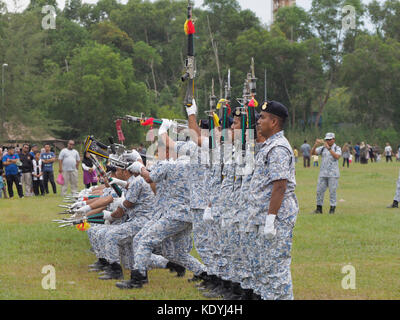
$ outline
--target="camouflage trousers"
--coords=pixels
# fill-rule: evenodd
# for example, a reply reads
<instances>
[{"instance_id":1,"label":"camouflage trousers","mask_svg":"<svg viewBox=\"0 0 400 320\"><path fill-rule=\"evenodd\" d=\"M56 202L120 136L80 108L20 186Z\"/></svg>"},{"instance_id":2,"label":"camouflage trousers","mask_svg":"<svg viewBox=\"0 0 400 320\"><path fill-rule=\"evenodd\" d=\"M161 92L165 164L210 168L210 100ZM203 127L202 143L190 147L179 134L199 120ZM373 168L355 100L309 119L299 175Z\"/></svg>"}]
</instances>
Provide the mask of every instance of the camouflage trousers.
<instances>
[{"instance_id":1,"label":"camouflage trousers","mask_svg":"<svg viewBox=\"0 0 400 320\"><path fill-rule=\"evenodd\" d=\"M400 202L400 175L399 175L396 186L396 191L395 195L394 200Z\"/></svg>"},{"instance_id":2,"label":"camouflage trousers","mask_svg":"<svg viewBox=\"0 0 400 320\"><path fill-rule=\"evenodd\" d=\"M210 257L209 255L210 262L207 268L207 273L211 275L215 275L220 276L220 269L226 262L222 260L221 251L221 223L220 225L221 220L220 216L214 216L213 218L214 220L210 222L207 222L209 245L209 249Z\"/></svg>"},{"instance_id":3,"label":"camouflage trousers","mask_svg":"<svg viewBox=\"0 0 400 320\"><path fill-rule=\"evenodd\" d=\"M208 224L203 221L204 209L191 209L193 217L193 235L194 243L196 250L199 255L202 262L207 268L210 263L210 245L208 235Z\"/></svg>"},{"instance_id":4,"label":"camouflage trousers","mask_svg":"<svg viewBox=\"0 0 400 320\"><path fill-rule=\"evenodd\" d=\"M240 279L239 281L243 289L253 289L256 287L255 282L252 265L251 263L252 259L252 255L256 252L254 250L256 243L256 233L252 232L247 232L243 229L239 227L239 248L237 252L237 256L239 256L236 261L237 261L237 274Z\"/></svg>"},{"instance_id":5,"label":"camouflage trousers","mask_svg":"<svg viewBox=\"0 0 400 320\"><path fill-rule=\"evenodd\" d=\"M237 282L233 279L236 273L236 267L234 264L234 257L236 236L232 220L223 217L221 218L220 239L220 249L221 255L219 259L218 270L218 275L224 280Z\"/></svg>"},{"instance_id":6,"label":"camouflage trousers","mask_svg":"<svg viewBox=\"0 0 400 320\"><path fill-rule=\"evenodd\" d=\"M152 219L134 236L130 244L129 269L134 270L134 258L141 239L146 235L151 227L157 220ZM165 268L168 262L168 260L161 255L152 253L150 259L149 265L149 269ZM165 246L165 252L171 252L173 246L163 242L168 242L172 239L167 239L162 242L162 247ZM160 252L163 250L160 248L155 248L159 250L152 250Z\"/></svg>"},{"instance_id":7,"label":"camouflage trousers","mask_svg":"<svg viewBox=\"0 0 400 320\"><path fill-rule=\"evenodd\" d=\"M148 270L151 263L151 256L153 249L162 244L165 239L172 238L173 240L173 248L167 251L171 253L164 252L166 258L170 261L178 264L186 268L191 271L196 275L198 275L205 271L205 266L201 263L188 252L188 235L191 240L192 227L192 223L176 220L172 220L169 218L162 217L152 225L151 225L146 234L142 236L137 247L134 259L134 269L140 271L144 276L147 269Z\"/></svg>"},{"instance_id":8,"label":"camouflage trousers","mask_svg":"<svg viewBox=\"0 0 400 320\"><path fill-rule=\"evenodd\" d=\"M324 195L327 188L329 187L330 197L330 206L336 206L336 193L338 186L338 178L319 177L318 179L317 190L317 205L318 205L322 206L324 201Z\"/></svg>"},{"instance_id":9,"label":"camouflage trousers","mask_svg":"<svg viewBox=\"0 0 400 320\"><path fill-rule=\"evenodd\" d=\"M126 239L131 240L143 227L149 220L140 218L131 220L112 228L109 228L104 235L104 239L105 249L104 247L105 255L105 259L110 263L116 263L120 261L120 251L119 249L122 242Z\"/></svg>"},{"instance_id":10,"label":"camouflage trousers","mask_svg":"<svg viewBox=\"0 0 400 320\"><path fill-rule=\"evenodd\" d=\"M105 249L105 235L109 230L118 226L119 225L103 225L97 224L99 225L94 225L86 231L89 238L90 243L97 258L106 258Z\"/></svg>"},{"instance_id":11,"label":"camouflage trousers","mask_svg":"<svg viewBox=\"0 0 400 320\"><path fill-rule=\"evenodd\" d=\"M262 231L265 225L254 226L255 243L254 252L250 258L251 265L254 276L254 282L252 285L254 292L260 294L263 300L293 300L293 291L291 273L290 269L291 263L292 233L294 227L283 221L276 220L275 226L277 233L273 239L266 239Z\"/></svg>"}]
</instances>

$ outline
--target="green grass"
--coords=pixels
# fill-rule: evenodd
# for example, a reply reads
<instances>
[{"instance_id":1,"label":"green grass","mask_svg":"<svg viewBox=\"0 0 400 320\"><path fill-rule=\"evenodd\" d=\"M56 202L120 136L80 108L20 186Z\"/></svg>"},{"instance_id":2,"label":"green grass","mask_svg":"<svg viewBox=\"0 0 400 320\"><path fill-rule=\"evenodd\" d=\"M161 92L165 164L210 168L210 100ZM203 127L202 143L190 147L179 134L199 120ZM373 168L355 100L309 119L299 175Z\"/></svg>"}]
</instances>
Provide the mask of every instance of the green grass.
<instances>
[{"instance_id":1,"label":"green grass","mask_svg":"<svg viewBox=\"0 0 400 320\"><path fill-rule=\"evenodd\" d=\"M325 197L324 215L310 215L315 208L315 196L318 169L314 168L304 169L300 158L297 167L297 187L296 192L300 205L300 211L294 232L294 238L292 254L292 274L295 299L400 299L400 257L399 253L400 239L400 209L386 209L386 205L392 202L399 170L397 163L377 163L365 165L353 164L350 169L341 167L341 177L339 182L337 215L328 215L328 191ZM57 214L62 199L58 194L44 197L7 200L0 198L0 299L203 299L195 287L185 280L193 276L189 271L184 279L176 278L166 270L152 270L149 274L150 283L140 290L123 291L115 287L115 281L102 281L97 279L97 273L87 273L87 265L95 261L94 255L89 252L89 244L86 234L73 228L60 229L50 220L63 217ZM356 290L344 290L341 286L341 281L345 275L341 273L342 266L352 264L356 270ZM44 265L54 265L56 272L56 290L42 290L41 281L44 276L41 272ZM129 272L125 271L125 278L129 278Z\"/></svg>"}]
</instances>

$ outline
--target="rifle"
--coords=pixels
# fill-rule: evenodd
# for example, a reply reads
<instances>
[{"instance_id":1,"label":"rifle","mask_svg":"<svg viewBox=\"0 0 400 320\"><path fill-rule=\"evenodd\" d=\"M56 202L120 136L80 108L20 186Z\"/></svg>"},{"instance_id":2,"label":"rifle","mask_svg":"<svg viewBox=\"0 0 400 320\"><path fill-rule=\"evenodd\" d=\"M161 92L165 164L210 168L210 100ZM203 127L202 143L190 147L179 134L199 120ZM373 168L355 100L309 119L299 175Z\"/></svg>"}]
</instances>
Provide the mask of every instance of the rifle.
<instances>
[{"instance_id":1,"label":"rifle","mask_svg":"<svg viewBox=\"0 0 400 320\"><path fill-rule=\"evenodd\" d=\"M95 157L91 154L90 155L90 156L94 164L98 170L101 176L105 177L106 175L106 173L101 165ZM120 197L122 196L122 191L119 186L115 184L111 184L111 186L117 194L119 198ZM113 159L110 161L119 161ZM112 181L112 178L110 178L110 181ZM124 165L125 166L126 166L125 162Z\"/></svg>"},{"instance_id":2,"label":"rifle","mask_svg":"<svg viewBox=\"0 0 400 320\"><path fill-rule=\"evenodd\" d=\"M181 78L182 82L188 80L188 84L184 101L184 105L187 107L191 107L194 96L194 79L196 75L196 70L194 48L194 38L195 28L192 19L192 7L191 0L188 0L187 15L187 19L184 26L185 33L188 37L187 52L187 57L185 61L185 68L186 72Z\"/></svg>"},{"instance_id":3,"label":"rifle","mask_svg":"<svg viewBox=\"0 0 400 320\"><path fill-rule=\"evenodd\" d=\"M103 219L104 215L103 213L99 213L89 216L90 217L85 216L81 218L75 219L68 218L59 220L61 219L51 220L54 222L58 223L60 228L71 226L78 225L86 223L91 223L104 224L105 220Z\"/></svg>"},{"instance_id":4,"label":"rifle","mask_svg":"<svg viewBox=\"0 0 400 320\"><path fill-rule=\"evenodd\" d=\"M139 117L127 115L122 117L117 118L123 120L125 120L129 122L135 122L141 124L142 126L146 126L161 125L163 121L162 119L157 119L150 117L148 118L143 116L143 114ZM181 119L173 119L175 126L179 129L186 129L188 128L188 124L187 120Z\"/></svg>"},{"instance_id":5,"label":"rifle","mask_svg":"<svg viewBox=\"0 0 400 320\"><path fill-rule=\"evenodd\" d=\"M212 86L211 93L209 98L209 102L210 110L204 112L206 113L208 117L209 127L209 142L210 162L210 166L213 162L212 159L212 155L213 151L216 147L215 134L215 124L214 119L217 103L217 98L214 93L214 79L212 79Z\"/></svg>"},{"instance_id":6,"label":"rifle","mask_svg":"<svg viewBox=\"0 0 400 320\"><path fill-rule=\"evenodd\" d=\"M230 105L231 94L230 73L230 68L228 71L228 77L224 87L225 91L224 99L221 99L218 104L217 109L220 109L220 118L222 118L222 124L221 122L222 127L221 144L221 175L222 173L225 162L225 151L226 143L228 139L228 134L229 126L228 117L231 112ZM230 151L230 156L232 155ZM222 178L223 180L223 175Z\"/></svg>"},{"instance_id":7,"label":"rifle","mask_svg":"<svg viewBox=\"0 0 400 320\"><path fill-rule=\"evenodd\" d=\"M247 81L248 85L249 97L248 95L249 100L247 104L248 120L248 124L247 128L250 129L249 139L250 141L254 141L255 140L257 136L256 131L256 126L255 109L258 105L257 101L255 100L256 92L256 84L257 78L255 77L254 58L251 59L250 73L248 73L246 81Z\"/></svg>"}]
</instances>

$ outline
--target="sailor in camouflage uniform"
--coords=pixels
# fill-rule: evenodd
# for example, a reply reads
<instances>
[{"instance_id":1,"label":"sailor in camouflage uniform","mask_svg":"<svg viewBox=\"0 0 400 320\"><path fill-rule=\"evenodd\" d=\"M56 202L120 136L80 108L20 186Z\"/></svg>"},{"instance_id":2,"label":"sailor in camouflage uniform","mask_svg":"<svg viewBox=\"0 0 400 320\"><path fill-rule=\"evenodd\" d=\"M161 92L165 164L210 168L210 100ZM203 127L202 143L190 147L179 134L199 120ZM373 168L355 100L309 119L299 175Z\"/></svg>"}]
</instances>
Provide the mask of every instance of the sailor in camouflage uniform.
<instances>
[{"instance_id":1,"label":"sailor in camouflage uniform","mask_svg":"<svg viewBox=\"0 0 400 320\"><path fill-rule=\"evenodd\" d=\"M293 299L293 293L290 267L291 261L292 234L299 209L297 199L294 192L296 184L295 177L295 163L292 149L283 132L283 126L288 114L286 107L276 101L267 101L262 105L260 118L257 123L258 130L266 139L255 160L255 166L250 185L251 194L249 194L247 230L256 236L254 248L257 252L253 256L251 262L256 283L254 292L260 295L262 299L274 300L279 299Z\"/></svg>"},{"instance_id":2,"label":"sailor in camouflage uniform","mask_svg":"<svg viewBox=\"0 0 400 320\"><path fill-rule=\"evenodd\" d=\"M166 258L171 261L185 267L191 271L196 275L201 276L205 271L205 266L187 252L187 237L191 234L193 217L190 216L190 187L188 183L188 179L190 174L190 152L193 151L193 142L174 142L167 136L167 132L172 123L171 121L164 119L159 132L159 134L165 144L174 150L178 156L177 161L168 165L164 178L169 187L169 198L168 206L162 217L151 226L148 233L142 237L136 250L134 261L134 268L131 272L131 278L130 282L126 284L126 288L141 288L147 280L147 271L149 268L151 255L153 249L161 244L167 238L174 237L174 255ZM148 183L157 182L151 179L157 179L152 172L150 173L141 165L135 162L133 171L141 173Z\"/></svg>"},{"instance_id":3,"label":"sailor in camouflage uniform","mask_svg":"<svg viewBox=\"0 0 400 320\"><path fill-rule=\"evenodd\" d=\"M106 269L109 269L110 265L106 259L105 246L105 235L110 228L114 228L118 225L126 221L126 217L125 216L120 219L116 219L111 222L106 222L106 224L100 224L92 226L87 232L91 245L96 256L98 259L98 261L88 267L92 268L88 271L106 271ZM135 179L135 175L130 175L124 170L117 167L115 175L112 180L113 183L118 183L121 188L122 196L119 198L115 191L111 187L104 189L103 197L111 197L112 201L107 207L107 211L115 211L121 202L125 200L125 195L127 191L127 186Z\"/></svg>"},{"instance_id":4,"label":"sailor in camouflage uniform","mask_svg":"<svg viewBox=\"0 0 400 320\"><path fill-rule=\"evenodd\" d=\"M324 200L324 195L327 188L329 187L330 199L330 214L334 214L336 206L336 194L338 186L338 182L340 174L338 161L342 153L341 148L335 144L335 133L327 133L324 140L317 139L312 149L311 154L314 155L321 155L322 158L321 163L317 187L317 208L313 213L322 214L322 208ZM324 145L318 147L319 143Z\"/></svg>"},{"instance_id":5,"label":"sailor in camouflage uniform","mask_svg":"<svg viewBox=\"0 0 400 320\"><path fill-rule=\"evenodd\" d=\"M120 259L120 243L126 239L132 239L153 216L154 204L154 194L149 184L147 184L142 177L138 176L130 182L123 202L119 204L118 208L114 212L104 211L104 219L111 222L115 219L120 218L125 215L129 217L126 222L114 227L108 228L103 237L105 246L104 248L105 258L111 266L111 268L107 270L106 274L100 277L101 280L118 279L122 278L122 269L119 263Z\"/></svg>"},{"instance_id":6,"label":"sailor in camouflage uniform","mask_svg":"<svg viewBox=\"0 0 400 320\"><path fill-rule=\"evenodd\" d=\"M193 153L191 159L190 192L190 206L191 214L193 217L193 238L197 253L198 253L204 265L208 266L211 262L210 248L208 234L208 225L203 219L204 212L208 205L208 192L206 184L208 175L209 152L208 151L208 139L201 136L201 129L206 129L204 126L200 127L197 123L197 106L194 98L191 105L193 106L186 108L186 110L188 117L188 121L190 132L190 136L197 148ZM188 281L198 281L202 279L195 276Z\"/></svg>"}]
</instances>

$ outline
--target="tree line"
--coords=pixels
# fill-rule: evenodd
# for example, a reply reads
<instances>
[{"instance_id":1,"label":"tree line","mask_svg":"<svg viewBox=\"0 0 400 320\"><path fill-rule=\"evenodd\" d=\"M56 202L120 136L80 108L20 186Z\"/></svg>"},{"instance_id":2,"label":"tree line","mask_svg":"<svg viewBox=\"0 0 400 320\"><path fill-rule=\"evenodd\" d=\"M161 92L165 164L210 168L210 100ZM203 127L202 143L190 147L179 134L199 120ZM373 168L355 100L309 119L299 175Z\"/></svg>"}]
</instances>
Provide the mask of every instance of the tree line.
<instances>
[{"instance_id":1,"label":"tree line","mask_svg":"<svg viewBox=\"0 0 400 320\"><path fill-rule=\"evenodd\" d=\"M228 69L231 70L232 97L241 97L244 79L254 56L257 81L257 98L260 103L266 94L269 99L281 101L288 107L290 115L287 128L291 137L314 136L325 130L340 132L347 135L343 141L366 138L380 143L384 140L400 140L399 130L400 102L400 2L396 0L374 1L365 6L361 0L313 0L309 12L297 6L280 8L271 27L264 25L253 11L242 9L236 0L205 0L203 7L194 9L196 31L195 46L197 67L196 97L201 117L207 108L212 79L215 80L216 95L221 97ZM94 4L83 4L81 0L68 0L61 11L55 0L32 0L23 12L9 12L4 2L0 1L0 62L9 64L5 71L5 102L1 112L0 123L7 121L20 121L32 126L39 126L60 138L81 139L89 133L101 138L116 135L114 121L117 116L128 114L135 115L141 114L164 118L185 118L183 107L184 90L180 78L183 72L186 53L186 38L183 28L187 12L187 0L159 0L155 1L131 0L125 5L113 0L101 0ZM56 28L45 30L42 26L44 4L56 7ZM128 129L125 123L123 129L129 143L136 143L144 139L145 129L134 126ZM342 22L346 15L341 9L349 4L355 8L355 28L344 29ZM232 108L238 103L233 99Z\"/></svg>"}]
</instances>

